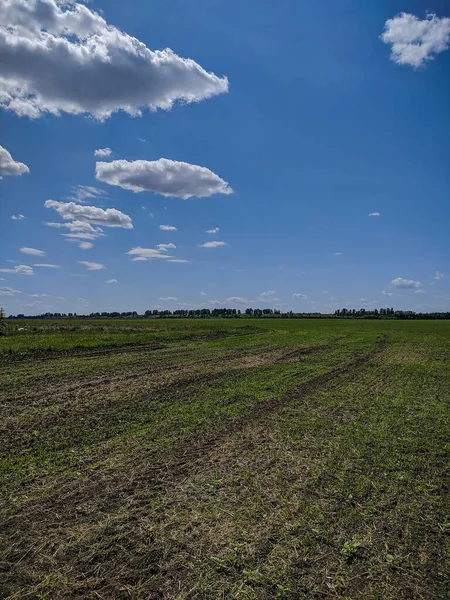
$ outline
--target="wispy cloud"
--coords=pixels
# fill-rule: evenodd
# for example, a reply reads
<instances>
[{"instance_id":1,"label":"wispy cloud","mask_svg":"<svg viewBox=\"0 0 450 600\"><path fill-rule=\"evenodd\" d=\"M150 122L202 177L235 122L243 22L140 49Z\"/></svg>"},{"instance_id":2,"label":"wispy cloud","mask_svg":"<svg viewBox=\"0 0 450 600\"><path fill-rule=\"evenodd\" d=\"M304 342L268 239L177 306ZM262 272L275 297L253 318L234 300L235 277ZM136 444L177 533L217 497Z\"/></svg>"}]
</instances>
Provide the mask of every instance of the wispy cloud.
<instances>
[{"instance_id":1,"label":"wispy cloud","mask_svg":"<svg viewBox=\"0 0 450 600\"><path fill-rule=\"evenodd\" d=\"M262 297L268 297L273 296L277 293L276 292L275 290L270 290L268 291L263 292L259 295Z\"/></svg>"},{"instance_id":2,"label":"wispy cloud","mask_svg":"<svg viewBox=\"0 0 450 600\"><path fill-rule=\"evenodd\" d=\"M62 268L61 265L52 264L42 263L38 263L40 264L36 264L32 265L35 267L46 268Z\"/></svg>"},{"instance_id":3,"label":"wispy cloud","mask_svg":"<svg viewBox=\"0 0 450 600\"><path fill-rule=\"evenodd\" d=\"M34 273L33 268L27 265L18 265L13 268L0 269L0 272L13 274L26 275L34 275Z\"/></svg>"},{"instance_id":4,"label":"wispy cloud","mask_svg":"<svg viewBox=\"0 0 450 600\"><path fill-rule=\"evenodd\" d=\"M21 253L30 255L39 256L44 256L45 254L45 252L41 250L29 247L21 247L20 250Z\"/></svg>"},{"instance_id":5,"label":"wispy cloud","mask_svg":"<svg viewBox=\"0 0 450 600\"><path fill-rule=\"evenodd\" d=\"M170 225L160 225L159 228L160 230L165 231L177 231L177 227Z\"/></svg>"},{"instance_id":6,"label":"wispy cloud","mask_svg":"<svg viewBox=\"0 0 450 600\"><path fill-rule=\"evenodd\" d=\"M444 276L444 274L438 271L436 271L436 274L434 278L437 280L439 280L443 278Z\"/></svg>"},{"instance_id":7,"label":"wispy cloud","mask_svg":"<svg viewBox=\"0 0 450 600\"><path fill-rule=\"evenodd\" d=\"M0 289L0 296L11 296L11 297L17 294L21 294L22 292L13 288L4 286L1 286Z\"/></svg>"},{"instance_id":8,"label":"wispy cloud","mask_svg":"<svg viewBox=\"0 0 450 600\"><path fill-rule=\"evenodd\" d=\"M15 221L17 221L24 220L26 217L24 215L19 213L20 214L15 214L11 216L11 219Z\"/></svg>"},{"instance_id":9,"label":"wispy cloud","mask_svg":"<svg viewBox=\"0 0 450 600\"><path fill-rule=\"evenodd\" d=\"M133 228L132 220L129 216L116 209L112 208L104 209L94 206L78 205L73 202L64 203L52 200L48 200L43 204L47 208L51 208L57 211L60 216L65 220L79 221L83 221L93 225L97 225L109 227L115 227L129 229Z\"/></svg>"},{"instance_id":10,"label":"wispy cloud","mask_svg":"<svg viewBox=\"0 0 450 600\"><path fill-rule=\"evenodd\" d=\"M227 245L227 243L222 241L209 241L211 242L206 242L203 244L199 245L199 247L208 248L213 248L225 246Z\"/></svg>"},{"instance_id":11,"label":"wispy cloud","mask_svg":"<svg viewBox=\"0 0 450 600\"><path fill-rule=\"evenodd\" d=\"M393 294L391 292L384 290L380 293L383 295L387 297L391 297Z\"/></svg>"},{"instance_id":12,"label":"wispy cloud","mask_svg":"<svg viewBox=\"0 0 450 600\"><path fill-rule=\"evenodd\" d=\"M220 229L218 228L220 227L217 227L213 228L206 230L206 233L210 234L214 234L218 233Z\"/></svg>"},{"instance_id":13,"label":"wispy cloud","mask_svg":"<svg viewBox=\"0 0 450 600\"><path fill-rule=\"evenodd\" d=\"M179 299L176 297L166 296L168 297L160 297L159 300L168 301L176 301Z\"/></svg>"},{"instance_id":14,"label":"wispy cloud","mask_svg":"<svg viewBox=\"0 0 450 600\"><path fill-rule=\"evenodd\" d=\"M305 300L309 299L309 298L306 294L300 293L294 293L293 296L294 297L298 299Z\"/></svg>"},{"instance_id":15,"label":"wispy cloud","mask_svg":"<svg viewBox=\"0 0 450 600\"><path fill-rule=\"evenodd\" d=\"M101 264L88 261L78 261L79 264L81 264L85 266L87 270L92 271L101 270L106 268L105 266Z\"/></svg>"},{"instance_id":16,"label":"wispy cloud","mask_svg":"<svg viewBox=\"0 0 450 600\"><path fill-rule=\"evenodd\" d=\"M237 304L245 304L249 302L245 299L246 298L241 297L231 297L226 299L226 303Z\"/></svg>"},{"instance_id":17,"label":"wispy cloud","mask_svg":"<svg viewBox=\"0 0 450 600\"><path fill-rule=\"evenodd\" d=\"M372 217L378 217L380 216L380 212L372 212L367 216Z\"/></svg>"},{"instance_id":18,"label":"wispy cloud","mask_svg":"<svg viewBox=\"0 0 450 600\"><path fill-rule=\"evenodd\" d=\"M133 261L143 261L155 259L168 259L172 257L163 251L155 248L144 248L139 246L132 249L125 254L133 256Z\"/></svg>"},{"instance_id":19,"label":"wispy cloud","mask_svg":"<svg viewBox=\"0 0 450 600\"><path fill-rule=\"evenodd\" d=\"M340 256L344 254L341 252L333 252L335 253L331 253L335 256Z\"/></svg>"},{"instance_id":20,"label":"wispy cloud","mask_svg":"<svg viewBox=\"0 0 450 600\"><path fill-rule=\"evenodd\" d=\"M108 284L113 284L118 283L118 280L113 278L108 280L105 282Z\"/></svg>"},{"instance_id":21,"label":"wispy cloud","mask_svg":"<svg viewBox=\"0 0 450 600\"><path fill-rule=\"evenodd\" d=\"M78 185L72 189L72 194L69 198L69 200L74 200L78 202L83 203L89 198L103 198L106 196L106 192L98 187L82 185Z\"/></svg>"}]
</instances>

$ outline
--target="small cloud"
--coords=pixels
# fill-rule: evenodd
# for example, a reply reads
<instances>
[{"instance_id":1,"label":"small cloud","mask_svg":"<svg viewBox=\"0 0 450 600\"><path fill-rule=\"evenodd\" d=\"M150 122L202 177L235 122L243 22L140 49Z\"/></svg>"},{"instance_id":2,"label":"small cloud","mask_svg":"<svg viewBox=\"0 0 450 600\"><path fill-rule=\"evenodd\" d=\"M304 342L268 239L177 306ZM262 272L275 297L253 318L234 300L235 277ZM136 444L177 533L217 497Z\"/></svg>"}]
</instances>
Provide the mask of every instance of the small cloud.
<instances>
[{"instance_id":1,"label":"small cloud","mask_svg":"<svg viewBox=\"0 0 450 600\"><path fill-rule=\"evenodd\" d=\"M176 301L179 299L176 297L172 297L168 296L170 297L160 297L159 300L168 301Z\"/></svg>"},{"instance_id":2,"label":"small cloud","mask_svg":"<svg viewBox=\"0 0 450 600\"><path fill-rule=\"evenodd\" d=\"M27 265L17 265L16 267L9 269L0 269L0 272L7 273L25 275L34 275L34 271L33 271L32 267L31 267Z\"/></svg>"},{"instance_id":3,"label":"small cloud","mask_svg":"<svg viewBox=\"0 0 450 600\"><path fill-rule=\"evenodd\" d=\"M298 299L304 300L309 299L308 296L302 293L294 293L293 296L294 297Z\"/></svg>"},{"instance_id":4,"label":"small cloud","mask_svg":"<svg viewBox=\"0 0 450 600\"><path fill-rule=\"evenodd\" d=\"M378 212L372 212L367 216L372 217L379 217L380 215L380 213Z\"/></svg>"},{"instance_id":5,"label":"small cloud","mask_svg":"<svg viewBox=\"0 0 450 600\"><path fill-rule=\"evenodd\" d=\"M36 264L32 265L35 267L46 268L62 268L60 265L43 263L38 263L40 264Z\"/></svg>"},{"instance_id":6,"label":"small cloud","mask_svg":"<svg viewBox=\"0 0 450 600\"><path fill-rule=\"evenodd\" d=\"M172 257L160 249L136 247L127 252L128 255L134 256L133 261L142 261L156 259L168 259Z\"/></svg>"},{"instance_id":7,"label":"small cloud","mask_svg":"<svg viewBox=\"0 0 450 600\"><path fill-rule=\"evenodd\" d=\"M334 256L340 256L344 253L340 252L336 252L332 253Z\"/></svg>"},{"instance_id":8,"label":"small cloud","mask_svg":"<svg viewBox=\"0 0 450 600\"><path fill-rule=\"evenodd\" d=\"M184 259L169 259L168 262L175 263L188 263L191 261Z\"/></svg>"},{"instance_id":9,"label":"small cloud","mask_svg":"<svg viewBox=\"0 0 450 600\"><path fill-rule=\"evenodd\" d=\"M14 214L16 215L12 215L11 218L12 220L17 221L24 220L26 217L22 214Z\"/></svg>"},{"instance_id":10,"label":"small cloud","mask_svg":"<svg viewBox=\"0 0 450 600\"><path fill-rule=\"evenodd\" d=\"M224 246L228 245L226 244L228 243L221 241L212 241L210 242L205 242L204 244L200 245L199 246L199 247L210 248L214 248Z\"/></svg>"},{"instance_id":11,"label":"small cloud","mask_svg":"<svg viewBox=\"0 0 450 600\"><path fill-rule=\"evenodd\" d=\"M383 295L387 297L391 297L393 294L391 292L384 290L380 293Z\"/></svg>"},{"instance_id":12,"label":"small cloud","mask_svg":"<svg viewBox=\"0 0 450 600\"><path fill-rule=\"evenodd\" d=\"M111 284L118 283L118 280L113 278L114 279L110 279L106 281L107 284Z\"/></svg>"},{"instance_id":13,"label":"small cloud","mask_svg":"<svg viewBox=\"0 0 450 600\"><path fill-rule=\"evenodd\" d=\"M78 185L72 188L72 196L69 197L70 200L74 200L83 203L86 199L91 198L101 198L106 197L106 193L103 189L92 186Z\"/></svg>"},{"instance_id":14,"label":"small cloud","mask_svg":"<svg viewBox=\"0 0 450 600\"><path fill-rule=\"evenodd\" d=\"M154 218L154 214L152 212L148 211L148 209L143 205L141 205L142 210L148 214L151 218Z\"/></svg>"},{"instance_id":15,"label":"small cloud","mask_svg":"<svg viewBox=\"0 0 450 600\"><path fill-rule=\"evenodd\" d=\"M272 296L276 294L276 291L272 290L270 290L268 291L263 292L259 295L262 297L265 297Z\"/></svg>"},{"instance_id":16,"label":"small cloud","mask_svg":"<svg viewBox=\"0 0 450 600\"><path fill-rule=\"evenodd\" d=\"M89 305L89 301L87 299L80 297L77 300L77 302L81 303L83 307L87 307Z\"/></svg>"},{"instance_id":17,"label":"small cloud","mask_svg":"<svg viewBox=\"0 0 450 600\"><path fill-rule=\"evenodd\" d=\"M158 250L162 251L166 251L169 249L176 249L176 245L172 244L174 243L169 243L167 244L159 244L156 246Z\"/></svg>"},{"instance_id":18,"label":"small cloud","mask_svg":"<svg viewBox=\"0 0 450 600\"><path fill-rule=\"evenodd\" d=\"M203 292L200 292L200 295L203 296L207 296L207 294Z\"/></svg>"},{"instance_id":19,"label":"small cloud","mask_svg":"<svg viewBox=\"0 0 450 600\"><path fill-rule=\"evenodd\" d=\"M425 293L422 289L418 289L413 293L418 294L423 294Z\"/></svg>"},{"instance_id":20,"label":"small cloud","mask_svg":"<svg viewBox=\"0 0 450 600\"><path fill-rule=\"evenodd\" d=\"M391 281L391 283L394 287L404 289L409 289L420 288L422 284L421 283L421 282L408 279L404 279L404 278L399 277Z\"/></svg>"},{"instance_id":21,"label":"small cloud","mask_svg":"<svg viewBox=\"0 0 450 600\"><path fill-rule=\"evenodd\" d=\"M245 304L249 302L244 298L240 297L229 297L231 298L227 298L226 301L227 303L238 304Z\"/></svg>"},{"instance_id":22,"label":"small cloud","mask_svg":"<svg viewBox=\"0 0 450 600\"><path fill-rule=\"evenodd\" d=\"M160 230L165 231L177 231L177 227L170 225L160 225L159 228Z\"/></svg>"},{"instance_id":23,"label":"small cloud","mask_svg":"<svg viewBox=\"0 0 450 600\"><path fill-rule=\"evenodd\" d=\"M87 270L92 271L101 270L106 268L105 266L101 264L88 261L78 261L79 264L81 264L85 266Z\"/></svg>"},{"instance_id":24,"label":"small cloud","mask_svg":"<svg viewBox=\"0 0 450 600\"><path fill-rule=\"evenodd\" d=\"M106 157L110 156L112 154L112 150L108 147L100 149L96 149L94 152L94 156L103 158Z\"/></svg>"},{"instance_id":25,"label":"small cloud","mask_svg":"<svg viewBox=\"0 0 450 600\"><path fill-rule=\"evenodd\" d=\"M450 42L450 18L446 17L441 18L432 13L428 14L423 20L412 14L403 12L393 18L386 21L384 31L380 37L383 42L391 45L391 60L400 65L407 65L417 68L424 65L426 61L431 60L438 54L448 49Z\"/></svg>"},{"instance_id":26,"label":"small cloud","mask_svg":"<svg viewBox=\"0 0 450 600\"><path fill-rule=\"evenodd\" d=\"M28 294L28 297L37 298L49 298L52 297L48 294Z\"/></svg>"},{"instance_id":27,"label":"small cloud","mask_svg":"<svg viewBox=\"0 0 450 600\"><path fill-rule=\"evenodd\" d=\"M81 241L80 243L79 241L79 247L84 250L93 248L93 246L94 246L92 242L85 241Z\"/></svg>"},{"instance_id":28,"label":"small cloud","mask_svg":"<svg viewBox=\"0 0 450 600\"><path fill-rule=\"evenodd\" d=\"M437 270L435 277L433 277L437 280L439 280L443 278L444 276L444 274L438 271Z\"/></svg>"},{"instance_id":29,"label":"small cloud","mask_svg":"<svg viewBox=\"0 0 450 600\"><path fill-rule=\"evenodd\" d=\"M23 293L20 291L10 287L7 287L3 286L5 287L0 287L0 296L15 296L13 295L18 294Z\"/></svg>"},{"instance_id":30,"label":"small cloud","mask_svg":"<svg viewBox=\"0 0 450 600\"><path fill-rule=\"evenodd\" d=\"M37 256L44 256L45 254L45 252L44 251L33 248L27 247L21 247L20 250L20 252L25 254Z\"/></svg>"},{"instance_id":31,"label":"small cloud","mask_svg":"<svg viewBox=\"0 0 450 600\"><path fill-rule=\"evenodd\" d=\"M206 230L206 233L213 234L215 234L219 232L219 227L216 227L208 230Z\"/></svg>"}]
</instances>

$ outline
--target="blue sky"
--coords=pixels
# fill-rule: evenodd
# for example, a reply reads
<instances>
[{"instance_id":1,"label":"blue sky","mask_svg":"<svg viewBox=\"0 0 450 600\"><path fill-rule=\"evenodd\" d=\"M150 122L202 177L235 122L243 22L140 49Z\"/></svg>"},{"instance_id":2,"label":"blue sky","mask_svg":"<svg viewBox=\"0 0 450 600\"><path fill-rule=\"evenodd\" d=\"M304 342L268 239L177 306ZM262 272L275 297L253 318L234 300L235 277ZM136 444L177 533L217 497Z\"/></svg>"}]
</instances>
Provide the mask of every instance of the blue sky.
<instances>
[{"instance_id":1,"label":"blue sky","mask_svg":"<svg viewBox=\"0 0 450 600\"><path fill-rule=\"evenodd\" d=\"M6 152L1 158L0 303L8 313L75 312L228 306L242 309L248 306L328 312L344 306L351 308L388 306L416 310L450 310L449 224L450 72L450 12L445 2L332 0L321 2L285 1L175 0L98 1L65 7L51 0L31 0L25 19L16 0L0 0L0 14L16 27L15 34L36 44L31 66L24 47L11 53L13 31L0 34L0 72L8 72L0 82L0 144ZM71 60L48 44L50 34L53 42L69 44L74 54L96 40L108 50L108 68L91 54ZM165 70L151 62L154 51L170 48ZM130 35L138 39L144 59L129 55ZM42 20L42 5L52 14L52 26ZM209 242L225 242L217 247L202 247ZM170 225L177 230L160 230L161 225ZM57 25L64 18L67 30Z\"/></svg>"}]
</instances>

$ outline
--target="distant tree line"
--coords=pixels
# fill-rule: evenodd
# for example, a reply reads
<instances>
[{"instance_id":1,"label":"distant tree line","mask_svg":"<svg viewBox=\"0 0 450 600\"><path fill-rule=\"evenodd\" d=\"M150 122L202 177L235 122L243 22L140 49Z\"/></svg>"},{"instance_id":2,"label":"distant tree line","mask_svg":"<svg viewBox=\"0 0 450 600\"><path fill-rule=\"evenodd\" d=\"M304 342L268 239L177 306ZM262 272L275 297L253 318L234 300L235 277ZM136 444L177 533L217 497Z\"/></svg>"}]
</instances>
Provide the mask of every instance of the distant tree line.
<instances>
[{"instance_id":1,"label":"distant tree line","mask_svg":"<svg viewBox=\"0 0 450 600\"><path fill-rule=\"evenodd\" d=\"M27 316L23 314L11 315L7 319L72 319L76 318L107 319L131 319L172 318L239 318L243 319L250 318L279 318L283 319L298 318L304 318L321 319L325 318L344 319L388 319L403 320L426 319L450 319L450 312L436 312L424 313L420 312L395 310L391 308L384 308L369 310L362 308L358 310L344 308L336 310L333 314L314 312L299 313L291 311L283 312L269 308L247 308L243 311L233 308L216 308L212 309L204 308L202 309L180 309L172 311L168 310L147 310L143 314L139 314L135 311L120 312L116 311L110 312L93 312L87 315L80 315L73 313L47 312L39 315ZM2 318L0 315L0 331Z\"/></svg>"}]
</instances>

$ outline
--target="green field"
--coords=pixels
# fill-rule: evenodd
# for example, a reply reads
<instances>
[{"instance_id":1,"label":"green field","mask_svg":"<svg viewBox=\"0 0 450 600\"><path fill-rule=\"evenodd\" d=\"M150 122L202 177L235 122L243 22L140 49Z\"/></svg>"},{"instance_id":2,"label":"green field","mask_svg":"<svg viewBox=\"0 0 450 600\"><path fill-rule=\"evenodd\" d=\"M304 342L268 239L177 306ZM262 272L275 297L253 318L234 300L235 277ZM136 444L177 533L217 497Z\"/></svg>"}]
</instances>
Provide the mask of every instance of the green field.
<instances>
[{"instance_id":1,"label":"green field","mask_svg":"<svg viewBox=\"0 0 450 600\"><path fill-rule=\"evenodd\" d=\"M448 582L450 551L450 321L284 320L141 320L14 321L12 333L0 338L0 598L4 600L143 599L242 599L442 600L450 598Z\"/></svg>"}]
</instances>

